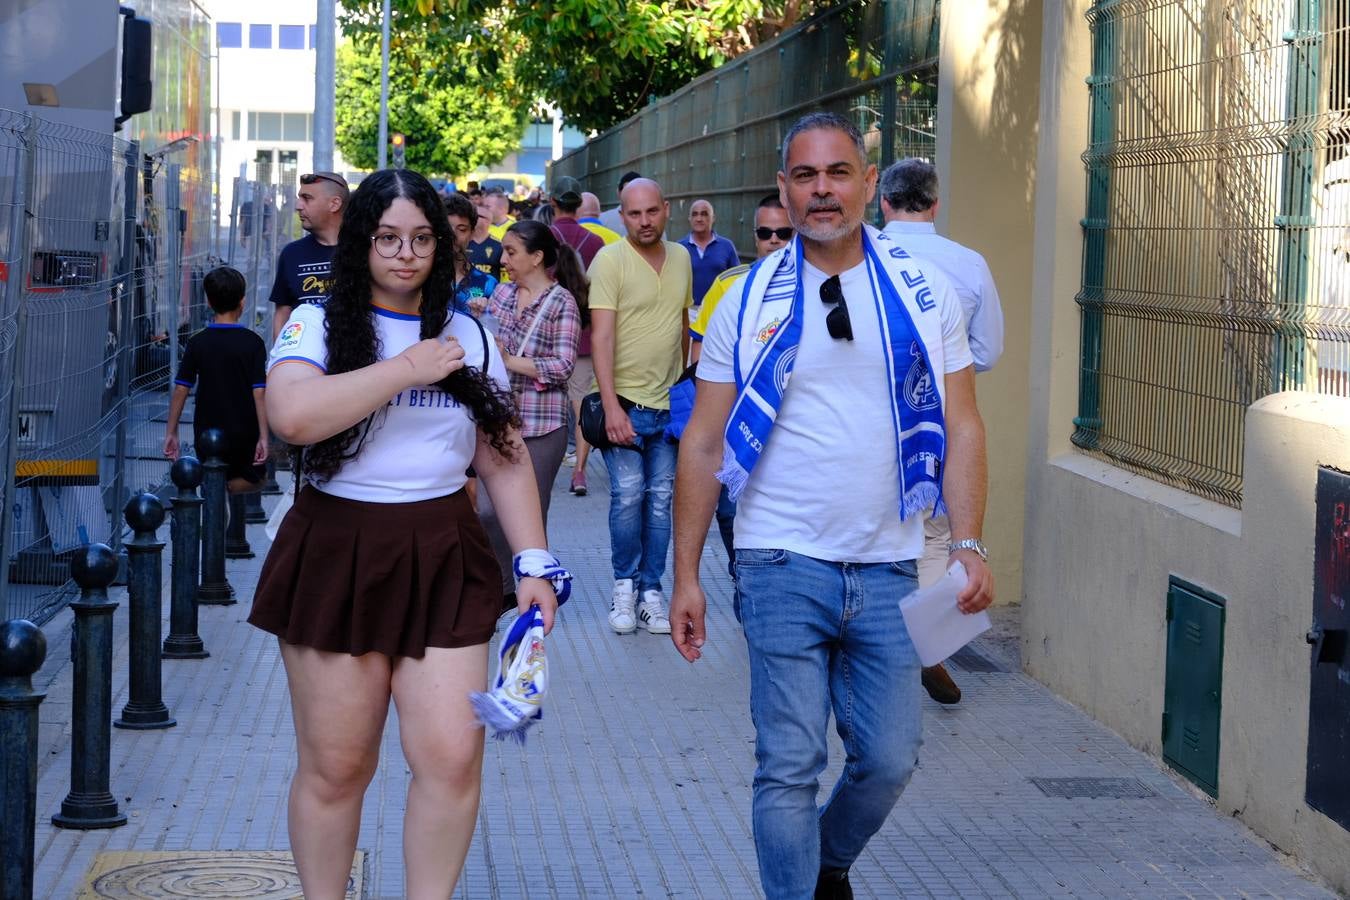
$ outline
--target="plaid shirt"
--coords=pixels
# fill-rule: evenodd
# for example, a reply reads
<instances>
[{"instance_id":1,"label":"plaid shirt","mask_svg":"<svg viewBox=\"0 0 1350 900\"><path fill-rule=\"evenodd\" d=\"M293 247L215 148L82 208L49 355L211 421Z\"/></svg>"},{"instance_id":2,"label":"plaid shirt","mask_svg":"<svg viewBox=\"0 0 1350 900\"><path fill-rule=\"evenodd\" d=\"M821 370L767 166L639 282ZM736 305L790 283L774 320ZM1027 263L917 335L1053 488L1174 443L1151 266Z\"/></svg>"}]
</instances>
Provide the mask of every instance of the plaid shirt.
<instances>
[{"instance_id":1,"label":"plaid shirt","mask_svg":"<svg viewBox=\"0 0 1350 900\"><path fill-rule=\"evenodd\" d=\"M522 309L517 309L516 299L518 284L507 282L499 285L490 297L489 310L499 323L497 337L505 354L527 357L534 362L538 377L534 379L514 372L510 373L511 388L517 397L524 438L541 436L566 425L569 405L567 383L575 364L581 327L580 314L574 298L567 290L556 283ZM520 346L533 326L527 347Z\"/></svg>"}]
</instances>

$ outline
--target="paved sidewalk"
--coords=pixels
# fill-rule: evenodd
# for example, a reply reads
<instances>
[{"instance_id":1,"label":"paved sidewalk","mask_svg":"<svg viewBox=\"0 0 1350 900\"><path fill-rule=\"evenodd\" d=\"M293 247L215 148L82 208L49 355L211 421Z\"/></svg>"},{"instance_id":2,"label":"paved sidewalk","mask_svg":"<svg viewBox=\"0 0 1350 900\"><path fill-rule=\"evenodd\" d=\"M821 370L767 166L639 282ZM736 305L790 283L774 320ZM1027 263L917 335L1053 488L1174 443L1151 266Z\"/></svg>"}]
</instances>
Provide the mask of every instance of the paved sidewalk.
<instances>
[{"instance_id":1,"label":"paved sidewalk","mask_svg":"<svg viewBox=\"0 0 1350 900\"><path fill-rule=\"evenodd\" d=\"M564 466L552 506L554 548L577 576L576 590L549 644L552 690L544 724L532 731L527 748L489 743L485 766L482 813L457 898L760 897L749 819L753 734L748 715L746 653L733 618L723 554L714 534L702 564L710 596L710 638L703 661L691 668L677 656L666 637L612 635L606 624L610 582L603 467L595 457L586 499L564 492L571 470ZM853 871L857 897L1333 897L1149 759L1016 670L1007 641L981 639L974 649L1011 672L954 672L966 695L960 706L945 708L925 701L925 739L920 768L893 816ZM69 788L70 701L69 612L48 625L49 660L36 680L50 692L41 709L37 897L74 897L96 854L105 850L286 850L285 797L294 751L285 680L275 641L244 623L262 555L227 565L240 605L201 608L201 631L211 657L204 661L164 661L164 696L179 725L166 731L112 733L112 789L131 819L122 829L81 833L52 829L49 820ZM366 897L402 897L401 819L408 774L392 722L367 799L358 846L367 852ZM1050 796L1029 779L1127 779L1106 784L1047 782L1047 788L1107 787L1144 795L1122 799L1063 799ZM125 597L121 598L114 670L114 714L126 703ZM841 757L836 741L823 790L833 783ZM267 544L260 526L249 526L255 552Z\"/></svg>"}]
</instances>

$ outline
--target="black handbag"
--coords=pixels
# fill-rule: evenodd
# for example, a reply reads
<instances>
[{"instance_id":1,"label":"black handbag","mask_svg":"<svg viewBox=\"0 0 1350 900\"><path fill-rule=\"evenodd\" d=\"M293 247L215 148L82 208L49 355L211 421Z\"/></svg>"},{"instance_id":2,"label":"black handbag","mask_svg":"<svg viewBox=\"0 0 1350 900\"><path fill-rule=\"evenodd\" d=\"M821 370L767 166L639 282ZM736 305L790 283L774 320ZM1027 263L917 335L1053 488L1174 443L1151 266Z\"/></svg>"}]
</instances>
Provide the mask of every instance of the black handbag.
<instances>
[{"instance_id":1,"label":"black handbag","mask_svg":"<svg viewBox=\"0 0 1350 900\"><path fill-rule=\"evenodd\" d=\"M581 401L580 424L583 437L594 448L603 450L616 446L608 439L603 402L599 392L594 392L585 396ZM620 396L619 401L622 408L627 411L637 404Z\"/></svg>"}]
</instances>

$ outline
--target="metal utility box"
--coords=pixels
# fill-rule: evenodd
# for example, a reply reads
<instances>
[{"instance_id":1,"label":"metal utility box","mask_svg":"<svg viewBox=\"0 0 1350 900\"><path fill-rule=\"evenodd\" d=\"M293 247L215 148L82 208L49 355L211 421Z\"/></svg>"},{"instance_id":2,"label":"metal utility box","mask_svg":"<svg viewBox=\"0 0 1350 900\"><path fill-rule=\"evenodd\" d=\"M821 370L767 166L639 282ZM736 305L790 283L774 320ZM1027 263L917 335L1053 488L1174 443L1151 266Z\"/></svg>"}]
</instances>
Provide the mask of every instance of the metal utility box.
<instances>
[{"instance_id":1,"label":"metal utility box","mask_svg":"<svg viewBox=\"0 0 1350 900\"><path fill-rule=\"evenodd\" d=\"M1316 490L1313 625L1307 637L1311 646L1308 756L1305 803L1350 830L1350 655L1347 651L1350 617L1346 604L1350 599L1350 474L1320 467Z\"/></svg>"},{"instance_id":2,"label":"metal utility box","mask_svg":"<svg viewBox=\"0 0 1350 900\"><path fill-rule=\"evenodd\" d=\"M1162 726L1163 757L1166 762L1211 795L1217 795L1225 601L1218 596L1173 577L1169 582L1167 601L1167 645L1164 712Z\"/></svg>"}]
</instances>

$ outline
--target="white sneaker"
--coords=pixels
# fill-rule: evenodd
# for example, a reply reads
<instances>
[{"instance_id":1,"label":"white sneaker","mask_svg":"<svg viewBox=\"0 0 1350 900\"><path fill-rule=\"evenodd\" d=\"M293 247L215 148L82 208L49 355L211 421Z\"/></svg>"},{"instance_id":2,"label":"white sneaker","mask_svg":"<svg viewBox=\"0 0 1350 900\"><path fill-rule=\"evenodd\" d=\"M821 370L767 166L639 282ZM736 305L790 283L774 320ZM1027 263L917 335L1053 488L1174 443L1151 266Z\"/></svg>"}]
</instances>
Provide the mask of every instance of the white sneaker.
<instances>
[{"instance_id":1,"label":"white sneaker","mask_svg":"<svg viewBox=\"0 0 1350 900\"><path fill-rule=\"evenodd\" d=\"M634 583L633 579L617 579L614 584L611 607L608 620L611 627L617 634L630 634L636 632L637 622L635 615L635 604Z\"/></svg>"},{"instance_id":2,"label":"white sneaker","mask_svg":"<svg viewBox=\"0 0 1350 900\"><path fill-rule=\"evenodd\" d=\"M570 467L575 467L577 462L577 457L575 451L568 451L563 460L564 464Z\"/></svg>"},{"instance_id":3,"label":"white sneaker","mask_svg":"<svg viewBox=\"0 0 1350 900\"><path fill-rule=\"evenodd\" d=\"M654 589L642 591L642 601L638 615L638 624L653 634L671 634L671 627L664 599L660 590Z\"/></svg>"}]
</instances>

